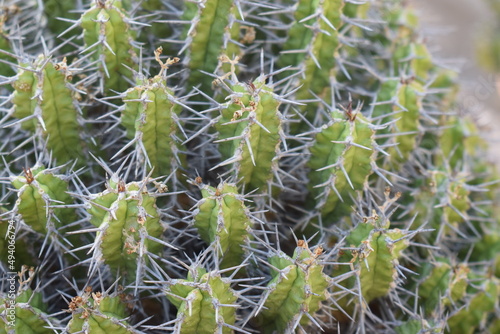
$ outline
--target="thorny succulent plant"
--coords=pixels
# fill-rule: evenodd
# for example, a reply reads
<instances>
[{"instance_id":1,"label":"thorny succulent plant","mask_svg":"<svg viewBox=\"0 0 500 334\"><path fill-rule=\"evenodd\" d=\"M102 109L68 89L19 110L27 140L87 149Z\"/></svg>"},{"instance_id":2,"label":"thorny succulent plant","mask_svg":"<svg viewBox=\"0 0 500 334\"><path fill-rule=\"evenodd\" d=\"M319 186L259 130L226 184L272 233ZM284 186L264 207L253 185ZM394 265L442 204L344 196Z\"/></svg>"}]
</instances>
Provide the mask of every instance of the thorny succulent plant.
<instances>
[{"instance_id":1,"label":"thorny succulent plant","mask_svg":"<svg viewBox=\"0 0 500 334\"><path fill-rule=\"evenodd\" d=\"M0 293L0 333L371 333L498 333L500 278L499 188L497 171L484 159L487 145L471 116L456 103L456 75L445 62L432 56L418 30L418 16L401 0L97 0L75 1L41 0L5 0L0 2L0 229L0 269L3 275Z\"/></svg>"}]
</instances>

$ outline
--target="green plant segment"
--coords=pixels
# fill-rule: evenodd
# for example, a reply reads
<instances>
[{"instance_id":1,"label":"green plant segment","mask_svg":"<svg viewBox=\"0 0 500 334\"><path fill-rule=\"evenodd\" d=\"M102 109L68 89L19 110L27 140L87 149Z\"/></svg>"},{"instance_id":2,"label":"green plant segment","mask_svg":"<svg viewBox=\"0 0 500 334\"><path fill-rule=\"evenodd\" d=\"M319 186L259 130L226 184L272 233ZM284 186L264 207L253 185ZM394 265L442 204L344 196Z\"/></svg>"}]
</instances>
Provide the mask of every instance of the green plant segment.
<instances>
[{"instance_id":1,"label":"green plant segment","mask_svg":"<svg viewBox=\"0 0 500 334\"><path fill-rule=\"evenodd\" d=\"M185 168L185 149L181 143L182 131L182 125L179 118L181 107L176 101L173 91L165 85L164 69L168 65L176 61L171 59L167 64L159 63L164 67L160 74L150 79L143 78L137 80L136 86L127 90L123 95L123 100L125 104L121 113L121 123L125 127L127 138L131 139L137 148L138 160L148 167L144 168L148 173L154 168L152 176L170 175L175 170ZM161 52L161 48L157 53L157 58Z\"/></svg>"},{"instance_id":2,"label":"green plant segment","mask_svg":"<svg viewBox=\"0 0 500 334\"><path fill-rule=\"evenodd\" d=\"M90 196L87 201L90 206L89 212L91 216L90 220L98 229L93 247L96 262L102 259L114 270L118 270L130 279L134 277L128 273L136 273L136 278L140 279L140 274L143 270L148 258L148 253L157 253L163 247L158 238L162 235L164 228L160 222L160 213L155 204L155 197L148 193L146 181L140 182L133 182L126 184L121 180L116 181L112 179L104 192Z\"/></svg>"},{"instance_id":3,"label":"green plant segment","mask_svg":"<svg viewBox=\"0 0 500 334\"><path fill-rule=\"evenodd\" d=\"M50 208L52 203L57 203L70 204L73 200L66 192L68 188L67 182L61 178L54 175L50 172L45 172L44 167L37 167L25 171L23 176L12 178L12 185L19 190L16 205L16 210L21 216L24 222L34 230L39 233L46 234L50 232L54 232L56 228L61 226L60 220L55 217L67 217L70 219L75 219L75 215L74 210L65 208L55 209Z\"/></svg>"},{"instance_id":4,"label":"green plant segment","mask_svg":"<svg viewBox=\"0 0 500 334\"><path fill-rule=\"evenodd\" d=\"M421 274L423 278L419 285L419 292L420 304L424 306L426 312L429 314L435 310L439 306L447 306L463 298L467 284L467 277L470 270L466 265L459 265L454 268L443 259L439 259L433 264L428 264L423 267Z\"/></svg>"},{"instance_id":5,"label":"green plant segment","mask_svg":"<svg viewBox=\"0 0 500 334\"><path fill-rule=\"evenodd\" d=\"M311 25L315 35L308 46L308 55L304 65L306 74L301 82L302 86L298 94L298 99L312 99L315 97L311 93L321 96L328 102L330 98L330 89L335 80L337 70L335 66L337 62L338 49L341 45L338 32L341 26L341 20L342 8L345 2L340 0L326 0L320 2L320 8L314 12L315 22ZM308 112L306 115L310 119L314 119L315 113ZM295 36L290 36L291 41ZM296 36L302 38L302 36Z\"/></svg>"},{"instance_id":6,"label":"green plant segment","mask_svg":"<svg viewBox=\"0 0 500 334\"><path fill-rule=\"evenodd\" d=\"M165 292L168 298L174 305L177 309L177 317L174 329L179 333L232 333L236 317L236 306L237 295L230 287L230 281L213 272L208 272L202 268L194 268L188 275L187 279L173 280Z\"/></svg>"},{"instance_id":7,"label":"green plant segment","mask_svg":"<svg viewBox=\"0 0 500 334\"><path fill-rule=\"evenodd\" d=\"M267 287L267 291L261 304L263 308L257 316L256 321L265 333L294 331L300 325L304 325L310 322L310 318L320 307L322 302L328 298L327 288L330 284L329 277L323 273L324 268L319 258L322 252L321 248L310 250L305 240L299 240L292 258L279 251L268 258L272 278Z\"/></svg>"},{"instance_id":8,"label":"green plant segment","mask_svg":"<svg viewBox=\"0 0 500 334\"><path fill-rule=\"evenodd\" d=\"M307 48L311 42L314 36L314 31L310 28L314 23L313 17L318 9L319 9L320 1L299 1L296 5L297 7L294 13L294 18L293 25L289 32L287 40L283 45L283 50L278 62L280 67L297 66L303 61L306 55Z\"/></svg>"},{"instance_id":9,"label":"green plant segment","mask_svg":"<svg viewBox=\"0 0 500 334\"><path fill-rule=\"evenodd\" d=\"M245 253L245 246L248 246L251 235L251 229L253 226L253 221L244 202L244 197L238 194L238 190L236 186L231 184L224 183L215 188L205 185L200 185L201 192L203 197L197 204L197 208L194 214L194 226L197 228L201 238L209 244L213 243L214 248L222 259L221 266L223 268L237 266L243 261Z\"/></svg>"},{"instance_id":10,"label":"green plant segment","mask_svg":"<svg viewBox=\"0 0 500 334\"><path fill-rule=\"evenodd\" d=\"M396 285L399 273L401 271L399 261L404 250L408 247L410 239L413 233L396 228L390 229L390 223L382 212L382 215L375 214L369 217L365 217L350 233L346 239L348 247L340 261L346 263L351 263L356 270L356 275L342 282L341 285L348 288L353 289L357 288L359 294L358 298L363 301L362 305L367 305L374 299L388 295ZM349 296L341 301L345 305L346 310L352 309L353 304L349 305L349 299L353 296ZM348 266L343 266L339 268L339 272L348 272ZM394 199L388 201L394 201Z\"/></svg>"},{"instance_id":11,"label":"green plant segment","mask_svg":"<svg viewBox=\"0 0 500 334\"><path fill-rule=\"evenodd\" d=\"M0 49L8 52L12 52L11 47L9 39L0 29ZM8 66L7 64L3 63L0 66L1 74L7 76L11 76L15 74L13 69ZM13 61L14 59L8 55L4 54L0 54L0 59L2 59L8 61Z\"/></svg>"},{"instance_id":12,"label":"green plant segment","mask_svg":"<svg viewBox=\"0 0 500 334\"><path fill-rule=\"evenodd\" d=\"M85 158L84 143L80 137L82 125L80 125L79 114L74 96L75 96L68 82L71 77L71 70L66 65L65 59L59 63L52 63L48 57L41 55L30 64L21 62L21 66L27 68L18 72L17 79L13 84L15 91L12 100L14 107L13 116L22 121L23 128L40 134L47 142L47 146L59 163L63 163L77 159L81 167Z\"/></svg>"},{"instance_id":13,"label":"green plant segment","mask_svg":"<svg viewBox=\"0 0 500 334\"><path fill-rule=\"evenodd\" d=\"M312 188L311 193L315 195L315 199L323 214L330 213L339 207L345 201L349 203L351 194L363 189L368 178L376 167L375 162L377 144L374 139L375 129L365 117L358 115L356 110L347 110L346 115L336 111L331 114L331 121L318 129L314 143L310 149L311 158L307 164L311 169L309 176Z\"/></svg>"},{"instance_id":14,"label":"green plant segment","mask_svg":"<svg viewBox=\"0 0 500 334\"><path fill-rule=\"evenodd\" d=\"M498 304L498 299L499 295L498 286L499 282L496 278L480 281L477 288L472 288L476 291L470 293L466 301L465 307L460 310L455 312L450 318L448 322L450 333L456 332L469 333L474 333L476 329L480 328L485 320L495 309Z\"/></svg>"},{"instance_id":15,"label":"green plant segment","mask_svg":"<svg viewBox=\"0 0 500 334\"><path fill-rule=\"evenodd\" d=\"M137 64L134 58L137 58L135 49L132 44L134 40L134 32L130 29L126 13L122 8L121 1L110 1L95 1L93 6L81 16L80 23L83 30L86 49L85 50L98 64L100 72L101 87L107 91L112 90L120 92L126 90L129 86L126 79L132 79L132 73L131 69L137 69Z\"/></svg>"},{"instance_id":16,"label":"green plant segment","mask_svg":"<svg viewBox=\"0 0 500 334\"><path fill-rule=\"evenodd\" d=\"M486 131L458 98L457 74L439 62L419 30L418 16L404 0L188 0L3 0L0 11L0 334L23 333L160 333L187 334L240 333L293 334L316 333L349 334L498 333L500 326L500 175L486 157L490 142L481 136Z\"/></svg>"},{"instance_id":17,"label":"green plant segment","mask_svg":"<svg viewBox=\"0 0 500 334\"><path fill-rule=\"evenodd\" d=\"M69 310L72 314L71 318L66 329L68 333L79 333L85 330L94 333L111 333L109 332L124 334L137 333L137 331L123 320L126 316L126 306L120 295L108 295L107 293L93 292L91 288L87 288L81 295L73 298L69 304Z\"/></svg>"},{"instance_id":18,"label":"green plant segment","mask_svg":"<svg viewBox=\"0 0 500 334\"><path fill-rule=\"evenodd\" d=\"M279 110L280 102L270 86L265 85L264 78L260 77L250 84L236 83L231 87L233 94L227 98L231 100L222 111L222 115L215 126L219 133L219 150L225 160L219 166L230 165L236 178L242 178L247 190L259 189L262 193L267 191L274 173L278 166L280 145L282 138L282 117Z\"/></svg>"},{"instance_id":19,"label":"green plant segment","mask_svg":"<svg viewBox=\"0 0 500 334\"><path fill-rule=\"evenodd\" d=\"M396 328L396 333L401 334L407 334L424 333L435 334L442 333L444 329L442 324L436 324L430 323L425 320L421 319L414 319L416 320L411 320Z\"/></svg>"},{"instance_id":20,"label":"green plant segment","mask_svg":"<svg viewBox=\"0 0 500 334\"><path fill-rule=\"evenodd\" d=\"M73 198L68 194L68 180L66 176L55 174L56 170L47 169L42 166L36 166L31 169L26 169L21 176L10 176L10 182L17 191L17 197L13 210L7 213L11 218L16 216L20 223L20 230L34 233L49 242L48 247L60 252L68 252L82 245L79 236L67 236L67 233L76 230L68 222L77 220L76 210L70 206L75 202ZM36 257L32 258L28 255L30 247L26 238L19 238L16 248L20 245L19 254L26 264L35 265Z\"/></svg>"},{"instance_id":21,"label":"green plant segment","mask_svg":"<svg viewBox=\"0 0 500 334\"><path fill-rule=\"evenodd\" d=\"M53 332L51 328L60 325L56 319L51 317L47 314L48 304L43 301L43 297L40 291L34 291L28 288L35 275L33 269L23 266L18 275L13 275L9 278L12 282L16 282L19 278L19 285L18 289L10 290L9 294L2 294L0 297L1 302L0 311L2 315L0 318L0 333L19 333L48 334Z\"/></svg>"},{"instance_id":22,"label":"green plant segment","mask_svg":"<svg viewBox=\"0 0 500 334\"><path fill-rule=\"evenodd\" d=\"M405 162L410 154L416 147L417 136L419 131L419 125L420 111L422 107L421 96L423 92L423 87L415 81L410 83L404 83L399 86L396 91L397 101L395 104L398 108L402 108L403 110L395 115L396 119L394 124L395 126L395 135L393 139L397 146L392 147L387 151L391 156L392 163L400 163Z\"/></svg>"},{"instance_id":23,"label":"green plant segment","mask_svg":"<svg viewBox=\"0 0 500 334\"><path fill-rule=\"evenodd\" d=\"M205 0L199 2L197 7L197 13L193 11L193 4L187 4L185 18L192 21L192 25L189 29L189 33L187 37L187 42L185 46L189 48L189 60L188 67L191 71L188 81L190 85L195 86L201 83L201 87L205 90L211 87L211 78L205 75L201 71L212 73L216 70L222 50L224 39L226 29L230 29L229 25L231 9L235 4L230 0Z\"/></svg>"},{"instance_id":24,"label":"green plant segment","mask_svg":"<svg viewBox=\"0 0 500 334\"><path fill-rule=\"evenodd\" d=\"M34 254L34 247L24 238L16 237L14 233L16 228L12 221L8 219L8 213L6 209L0 207L0 236L3 236L0 240L0 247L3 251L0 255L0 261L5 264L12 264L14 269L18 271L22 268L18 263L24 263L27 265L33 266L37 264Z\"/></svg>"}]
</instances>

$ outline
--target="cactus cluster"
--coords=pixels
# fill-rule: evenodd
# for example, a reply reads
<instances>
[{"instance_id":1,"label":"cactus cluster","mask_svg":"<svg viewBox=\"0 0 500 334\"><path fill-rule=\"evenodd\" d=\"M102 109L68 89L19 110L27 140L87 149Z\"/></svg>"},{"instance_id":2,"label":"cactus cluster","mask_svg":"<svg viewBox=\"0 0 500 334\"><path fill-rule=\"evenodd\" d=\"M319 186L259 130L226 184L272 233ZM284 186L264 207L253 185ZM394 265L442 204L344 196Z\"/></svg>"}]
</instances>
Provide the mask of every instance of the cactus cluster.
<instances>
[{"instance_id":1,"label":"cactus cluster","mask_svg":"<svg viewBox=\"0 0 500 334\"><path fill-rule=\"evenodd\" d=\"M497 333L500 329L500 242L498 173L485 157L487 144L471 116L456 103L457 75L432 55L419 32L418 17L402 0L283 0L275 1L233 0L96 0L74 1L40 0L5 0L0 3L0 271L0 333L321 333Z\"/></svg>"}]
</instances>

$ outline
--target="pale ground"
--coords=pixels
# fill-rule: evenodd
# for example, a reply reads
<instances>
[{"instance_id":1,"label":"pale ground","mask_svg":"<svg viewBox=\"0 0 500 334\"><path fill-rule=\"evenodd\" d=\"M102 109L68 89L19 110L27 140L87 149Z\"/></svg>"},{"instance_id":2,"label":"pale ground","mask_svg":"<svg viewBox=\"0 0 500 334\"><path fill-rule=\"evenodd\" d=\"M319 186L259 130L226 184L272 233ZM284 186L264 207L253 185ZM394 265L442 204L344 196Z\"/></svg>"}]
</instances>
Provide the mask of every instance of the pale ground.
<instances>
[{"instance_id":1,"label":"pale ground","mask_svg":"<svg viewBox=\"0 0 500 334\"><path fill-rule=\"evenodd\" d=\"M488 133L485 133L490 143L490 156L500 167L500 100L497 87L500 86L495 84L495 75L487 72L479 67L476 60L476 41L480 36L483 27L494 19L486 1L482 0L408 0L420 13L422 29L430 44L434 55L441 59L451 66L460 70L460 79L462 86L460 97L462 101L461 105L470 110L479 118L479 122L485 126L484 130L489 129Z\"/></svg>"}]
</instances>

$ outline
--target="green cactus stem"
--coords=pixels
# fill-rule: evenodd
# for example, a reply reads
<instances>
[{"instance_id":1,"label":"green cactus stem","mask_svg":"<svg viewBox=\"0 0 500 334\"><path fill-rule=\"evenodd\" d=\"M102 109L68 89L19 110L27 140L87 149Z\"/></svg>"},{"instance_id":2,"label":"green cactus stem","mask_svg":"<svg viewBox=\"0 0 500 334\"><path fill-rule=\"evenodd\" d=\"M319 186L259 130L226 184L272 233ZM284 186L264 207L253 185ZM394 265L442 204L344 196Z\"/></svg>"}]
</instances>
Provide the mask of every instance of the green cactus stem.
<instances>
[{"instance_id":1,"label":"green cactus stem","mask_svg":"<svg viewBox=\"0 0 500 334\"><path fill-rule=\"evenodd\" d=\"M470 296L464 308L462 308L452 314L449 318L447 322L448 329L445 333L459 333L470 334L474 333L476 329L480 328L482 322L484 322L487 316L493 312L498 304L499 294L499 283L497 279L493 278L484 280L481 284L476 283L475 293Z\"/></svg>"},{"instance_id":2,"label":"green cactus stem","mask_svg":"<svg viewBox=\"0 0 500 334\"><path fill-rule=\"evenodd\" d=\"M175 279L168 283L165 292L167 297L170 301L177 309L177 316L175 323L174 330L178 333L183 334L198 333L203 334L219 333L230 334L235 330L237 293L231 289L230 283L230 279L221 277L219 273L215 272L208 272L202 268L195 268L189 272L187 279Z\"/></svg>"},{"instance_id":3,"label":"green cactus stem","mask_svg":"<svg viewBox=\"0 0 500 334\"><path fill-rule=\"evenodd\" d=\"M84 140L81 138L82 130L80 115L81 111L78 106L76 95L76 89L70 85L73 74L71 68L67 66L65 59L58 63L52 63L48 57L41 55L31 63L21 63L22 68L17 75L17 80L13 83L14 91L12 101L14 108L12 116L18 119L24 129L40 134L47 143L47 147L60 165L69 161L77 160L77 166L84 166L86 157Z\"/></svg>"},{"instance_id":4,"label":"green cactus stem","mask_svg":"<svg viewBox=\"0 0 500 334\"><path fill-rule=\"evenodd\" d=\"M52 241L50 245L65 250L78 246L78 238L71 237L67 238L63 235L74 229L66 229L66 226L77 220L75 209L70 206L73 204L73 198L67 193L68 189L68 182L67 177L55 174L56 169L46 169L42 166L36 166L32 169L25 169L23 175L15 177L11 177L11 183L17 190L17 199L12 214L19 215L26 228L42 235Z\"/></svg>"},{"instance_id":5,"label":"green cactus stem","mask_svg":"<svg viewBox=\"0 0 500 334\"><path fill-rule=\"evenodd\" d=\"M54 333L54 329L60 326L59 321L47 314L48 305L43 300L41 292L32 290L29 286L35 275L35 269L23 266L17 276L11 274L10 280L13 280L14 288L17 279L19 278L19 285L16 291L9 291L9 293L0 293L0 334L15 333L40 334L49 334Z\"/></svg>"},{"instance_id":6,"label":"green cactus stem","mask_svg":"<svg viewBox=\"0 0 500 334\"><path fill-rule=\"evenodd\" d=\"M422 278L418 286L419 303L428 314L435 311L437 308L454 304L463 298L468 283L467 278L470 269L464 264L452 267L446 259L437 259L436 263L430 264L424 264L420 273Z\"/></svg>"},{"instance_id":7,"label":"green cactus stem","mask_svg":"<svg viewBox=\"0 0 500 334\"><path fill-rule=\"evenodd\" d=\"M205 242L212 244L218 255L221 260L220 268L224 269L237 266L243 261L248 252L245 250L251 238L251 229L254 223L249 211L245 204L245 197L239 194L235 184L222 183L216 188L201 184L199 185L203 198L196 205L196 209L193 213L194 226L198 229L198 233Z\"/></svg>"},{"instance_id":8,"label":"green cactus stem","mask_svg":"<svg viewBox=\"0 0 500 334\"><path fill-rule=\"evenodd\" d=\"M310 158L307 164L311 170L309 174L310 190L316 201L316 205L324 216L335 212L339 208L345 207L352 203L351 198L358 191L365 189L369 176L374 172L386 180L375 163L378 151L382 151L375 141L375 132L379 127L371 124L369 120L359 113L359 109L353 110L350 105L344 112L332 111L329 122L316 130L314 141L309 150ZM341 208L337 213L342 214Z\"/></svg>"},{"instance_id":9,"label":"green cactus stem","mask_svg":"<svg viewBox=\"0 0 500 334\"><path fill-rule=\"evenodd\" d=\"M391 223L386 216L385 212L402 194L396 193L394 197L390 198L390 189L386 189L384 194L387 202L379 208L381 214L373 212L372 216L364 217L348 235L345 240L345 246L339 258L339 263L350 264L350 271L356 274L344 280L340 284L346 289L353 291L358 291L357 301L351 300L352 296L348 295L339 301L339 306L349 314L353 314L355 306L360 307L362 317L369 303L377 298L386 296L395 289L401 268L399 261L403 252L410 244L409 239L413 237L416 231L402 230L398 228L390 228ZM342 265L335 271L336 275L348 274L349 266ZM337 292L341 291L336 287Z\"/></svg>"},{"instance_id":10,"label":"green cactus stem","mask_svg":"<svg viewBox=\"0 0 500 334\"><path fill-rule=\"evenodd\" d=\"M471 191L482 191L480 187L473 187L467 184L467 175L462 173L452 173L440 170L430 170L425 172L426 177L422 181L419 188L414 191L414 195L417 200L412 205L411 212L416 215L416 225L421 226L425 223L436 230L433 234L433 238L443 238L452 236L458 234L464 235L460 228L464 223L474 231L474 227L470 224L471 219L469 210L473 205L472 196Z\"/></svg>"},{"instance_id":11,"label":"green cactus stem","mask_svg":"<svg viewBox=\"0 0 500 334\"><path fill-rule=\"evenodd\" d=\"M188 31L188 35L183 48L181 52L187 49L189 50L187 67L190 69L190 75L187 81L189 91L194 86L201 84L200 88L204 91L211 90L212 79L202 72L210 73L214 73L219 63L219 57L223 52L223 48L226 31L231 30L230 24L230 20L232 9L235 4L234 0L203 0L198 2L197 12L194 14L193 8L192 4L186 6L188 13L184 13L184 17L191 17L191 26Z\"/></svg>"},{"instance_id":12,"label":"green cactus stem","mask_svg":"<svg viewBox=\"0 0 500 334\"><path fill-rule=\"evenodd\" d=\"M126 183L115 175L107 184L107 189L100 193L90 195L86 200L91 223L97 227L95 240L92 246L94 267L90 270L95 270L98 263L102 261L108 265L114 271L118 271L125 277L128 282L135 282L139 284L149 258L149 254L157 254L164 246L169 244L161 241L162 234L165 229L161 221L160 212L156 205L156 196L148 191L147 187L148 181Z\"/></svg>"},{"instance_id":13,"label":"green cactus stem","mask_svg":"<svg viewBox=\"0 0 500 334\"><path fill-rule=\"evenodd\" d=\"M68 310L71 314L71 318L66 329L67 333L79 333L84 332L100 334L111 333L128 334L141 333L122 319L127 318L127 313L126 306L120 294L109 294L105 292L92 292L92 287L87 287L79 296L73 297L68 306Z\"/></svg>"},{"instance_id":14,"label":"green cactus stem","mask_svg":"<svg viewBox=\"0 0 500 334\"><path fill-rule=\"evenodd\" d=\"M323 1L317 0L311 1L303 0L297 2L294 7L294 20L290 29L289 28L287 39L283 45L283 49L278 60L278 65L280 68L284 68L288 66L296 67L303 62L307 55L307 50L310 47L315 36L314 29L313 30L314 24L320 24L314 21L319 19L318 9L323 9L319 6L323 5Z\"/></svg>"},{"instance_id":15,"label":"green cactus stem","mask_svg":"<svg viewBox=\"0 0 500 334\"><path fill-rule=\"evenodd\" d=\"M132 81L132 70L138 70L136 50L133 43L135 37L135 33L130 27L130 20L123 9L120 1L104 0L95 0L90 9L83 13L79 21L83 31L85 46L84 52L90 54L92 58L98 63L101 83L101 92L108 94L112 90L118 92L122 92L130 87L129 81Z\"/></svg>"},{"instance_id":16,"label":"green cactus stem","mask_svg":"<svg viewBox=\"0 0 500 334\"><path fill-rule=\"evenodd\" d=\"M319 247L310 250L305 240L298 240L293 256L291 257L280 251L273 254L267 259L271 270L271 280L267 285L266 292L260 302L259 308L255 311L256 315L255 324L265 333L284 332L289 333L294 332L299 325L307 325L313 319L314 313L320 309L321 303L329 297L327 290L330 284L330 278L324 274L324 266L320 259L323 249Z\"/></svg>"},{"instance_id":17,"label":"green cactus stem","mask_svg":"<svg viewBox=\"0 0 500 334\"><path fill-rule=\"evenodd\" d=\"M154 177L170 175L173 171L185 169L186 161L185 153L186 149L181 142L182 132L182 124L179 118L182 103L174 95L173 91L166 86L166 69L171 65L177 62L179 58L169 59L164 63L159 58L162 51L161 47L155 51L156 59L162 67L161 73L150 79L139 77L135 86L123 93L122 98L125 104L122 108L121 117L121 123L125 127L127 137L132 140L125 148L132 144L136 145L138 158L146 166L144 170L148 173L153 170L152 176ZM115 156L121 152L120 150Z\"/></svg>"},{"instance_id":18,"label":"green cactus stem","mask_svg":"<svg viewBox=\"0 0 500 334\"><path fill-rule=\"evenodd\" d=\"M272 178L277 176L278 166L283 138L282 126L283 118L279 110L281 98L273 92L273 88L265 84L265 79L262 75L250 84L237 83L231 86L232 94L227 98L231 101L225 104L215 126L219 134L217 142L224 161L213 168L229 165L236 180L241 178L247 192L258 188L260 192L270 192Z\"/></svg>"},{"instance_id":19,"label":"green cactus stem","mask_svg":"<svg viewBox=\"0 0 500 334\"><path fill-rule=\"evenodd\" d=\"M403 82L398 88L396 93L397 101L394 107L404 109L395 115L396 120L393 131L394 135L393 139L397 146L390 147L387 151L390 155L390 161L397 166L408 160L409 155L413 152L417 145L418 134L420 130L419 121L420 117L420 112L422 108L422 101L423 87L415 81Z\"/></svg>"},{"instance_id":20,"label":"green cactus stem","mask_svg":"<svg viewBox=\"0 0 500 334\"><path fill-rule=\"evenodd\" d=\"M338 50L341 44L339 40L339 31L342 24L341 17L344 1L340 0L324 0L320 1L313 26L314 35L312 42L308 48L308 55L304 65L305 74L300 82L301 87L297 95L297 100L305 100L316 99L312 93L320 97L329 105L330 101L332 85L335 81L337 60L339 57ZM309 112L305 115L309 121L314 121L316 114Z\"/></svg>"}]
</instances>

